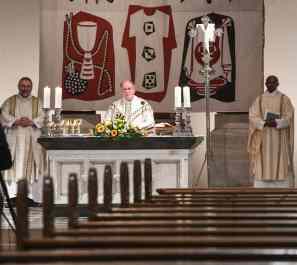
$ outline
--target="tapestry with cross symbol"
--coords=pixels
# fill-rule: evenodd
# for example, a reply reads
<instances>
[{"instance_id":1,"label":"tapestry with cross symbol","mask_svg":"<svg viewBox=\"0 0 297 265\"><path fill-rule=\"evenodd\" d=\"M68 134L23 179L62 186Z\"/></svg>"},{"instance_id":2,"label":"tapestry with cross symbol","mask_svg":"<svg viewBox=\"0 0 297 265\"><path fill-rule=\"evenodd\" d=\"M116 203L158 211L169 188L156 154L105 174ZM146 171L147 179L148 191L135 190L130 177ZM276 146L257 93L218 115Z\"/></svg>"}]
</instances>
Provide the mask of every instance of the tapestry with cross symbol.
<instances>
[{"instance_id":1,"label":"tapestry with cross symbol","mask_svg":"<svg viewBox=\"0 0 297 265\"><path fill-rule=\"evenodd\" d=\"M215 35L214 42L210 42L209 50L210 54L210 66L212 70L210 77L210 85L209 92L211 97L224 102L231 102L235 100L235 82L236 78L235 55L235 35L234 22L232 18L228 16L212 13L207 15L210 19L211 23L215 23ZM187 23L184 44L184 48L181 68L180 81L180 85L185 86L189 86L191 90L191 101L196 101L205 97L205 91L204 78L200 71L203 70L204 63L203 58L203 35L198 31L192 31L197 28L196 25L201 23L202 16L197 18L192 19Z\"/></svg>"}]
</instances>

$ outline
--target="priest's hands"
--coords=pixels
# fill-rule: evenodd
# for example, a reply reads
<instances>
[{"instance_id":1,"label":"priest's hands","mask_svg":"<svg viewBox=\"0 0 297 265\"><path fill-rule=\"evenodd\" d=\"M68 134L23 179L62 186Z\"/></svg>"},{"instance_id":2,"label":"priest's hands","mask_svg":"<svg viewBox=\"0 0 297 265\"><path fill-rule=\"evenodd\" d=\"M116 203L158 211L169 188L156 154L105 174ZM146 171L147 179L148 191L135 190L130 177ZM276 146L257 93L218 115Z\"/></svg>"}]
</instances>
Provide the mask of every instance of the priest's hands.
<instances>
[{"instance_id":1,"label":"priest's hands","mask_svg":"<svg viewBox=\"0 0 297 265\"><path fill-rule=\"evenodd\" d=\"M268 120L270 121L265 121L264 127L265 125L265 127L269 127L276 128L277 126L277 122L274 120Z\"/></svg>"},{"instance_id":2,"label":"priest's hands","mask_svg":"<svg viewBox=\"0 0 297 265\"><path fill-rule=\"evenodd\" d=\"M14 122L14 126L28 127L32 127L34 125L33 121L26 117L22 117L18 119Z\"/></svg>"}]
</instances>

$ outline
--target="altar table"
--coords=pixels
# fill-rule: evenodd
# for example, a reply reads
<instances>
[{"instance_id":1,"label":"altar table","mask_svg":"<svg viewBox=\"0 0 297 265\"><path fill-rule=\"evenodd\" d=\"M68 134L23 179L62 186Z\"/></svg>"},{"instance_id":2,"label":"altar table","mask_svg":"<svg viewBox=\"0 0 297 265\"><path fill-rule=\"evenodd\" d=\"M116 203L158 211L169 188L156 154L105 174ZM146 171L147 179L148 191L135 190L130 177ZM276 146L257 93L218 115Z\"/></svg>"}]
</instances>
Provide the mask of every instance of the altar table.
<instances>
[{"instance_id":1,"label":"altar table","mask_svg":"<svg viewBox=\"0 0 297 265\"><path fill-rule=\"evenodd\" d=\"M108 164L112 166L113 178L113 186L114 202L119 202L119 180L120 164L122 160L128 162L129 168L131 196L133 193L133 160L139 159L142 163L142 171L145 157L152 159L153 189L154 193L157 188L185 188L191 186L192 177L191 166L191 156L194 150L201 142L204 137L176 137L170 136L142 137L131 139L114 139L102 137L84 137L68 136L64 137L39 137L38 142L46 149L48 164L48 174L53 177L55 192L55 203L67 203L67 185L69 173L77 173L79 184L79 203L87 203L87 174L90 167L95 167L98 171L99 204L102 202L103 182L103 176L104 166Z\"/></svg>"}]
</instances>

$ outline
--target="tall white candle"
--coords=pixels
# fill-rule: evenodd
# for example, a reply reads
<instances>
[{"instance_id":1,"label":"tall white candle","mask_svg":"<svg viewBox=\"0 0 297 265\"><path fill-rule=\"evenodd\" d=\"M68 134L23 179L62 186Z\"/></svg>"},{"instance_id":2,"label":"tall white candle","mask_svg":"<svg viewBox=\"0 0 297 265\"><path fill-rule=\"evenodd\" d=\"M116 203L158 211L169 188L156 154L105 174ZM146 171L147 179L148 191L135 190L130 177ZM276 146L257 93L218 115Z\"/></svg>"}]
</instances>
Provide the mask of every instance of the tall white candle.
<instances>
[{"instance_id":1,"label":"tall white candle","mask_svg":"<svg viewBox=\"0 0 297 265\"><path fill-rule=\"evenodd\" d=\"M62 108L62 88L60 87L56 87L55 90L55 108L58 109Z\"/></svg>"},{"instance_id":2,"label":"tall white candle","mask_svg":"<svg viewBox=\"0 0 297 265\"><path fill-rule=\"evenodd\" d=\"M179 108L182 107L181 95L182 91L180 86L176 86L175 89L175 108Z\"/></svg>"},{"instance_id":3,"label":"tall white candle","mask_svg":"<svg viewBox=\"0 0 297 265\"><path fill-rule=\"evenodd\" d=\"M183 89L183 104L184 108L189 108L191 107L190 92L190 87L186 86L184 86Z\"/></svg>"},{"instance_id":4,"label":"tall white candle","mask_svg":"<svg viewBox=\"0 0 297 265\"><path fill-rule=\"evenodd\" d=\"M50 87L46 86L45 88L44 86L43 97L43 108L48 108L49 110L50 106L50 101L51 91Z\"/></svg>"}]
</instances>

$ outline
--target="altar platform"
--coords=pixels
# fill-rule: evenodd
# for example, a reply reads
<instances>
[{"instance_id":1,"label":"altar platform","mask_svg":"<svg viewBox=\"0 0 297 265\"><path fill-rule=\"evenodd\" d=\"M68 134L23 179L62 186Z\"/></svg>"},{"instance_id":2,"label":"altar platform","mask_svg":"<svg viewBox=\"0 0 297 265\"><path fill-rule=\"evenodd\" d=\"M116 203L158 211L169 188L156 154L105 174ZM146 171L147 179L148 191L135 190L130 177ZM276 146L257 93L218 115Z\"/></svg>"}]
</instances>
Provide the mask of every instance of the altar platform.
<instances>
[{"instance_id":1,"label":"altar platform","mask_svg":"<svg viewBox=\"0 0 297 265\"><path fill-rule=\"evenodd\" d=\"M102 203L103 181L103 174L104 166L108 164L112 166L113 174L113 183L114 203L119 202L119 179L120 165L121 161L125 161L129 163L129 169L131 193L132 195L133 180L132 176L133 170L132 165L134 160L138 159L143 163L145 158L152 158L153 168L153 192L158 188L183 188L190 187L192 182L192 172L191 167L193 150L202 142L203 137L180 137L168 136L142 137L130 139L115 139L102 137L82 136L68 136L64 137L39 137L38 142L46 149L48 164L48 174L53 177L55 188L55 202L58 204L63 204L67 202L67 185L69 173L77 173L79 181L79 194L80 196L79 203L87 203L87 174L90 167L95 167L98 171L98 182L99 196L98 201Z\"/></svg>"}]
</instances>

